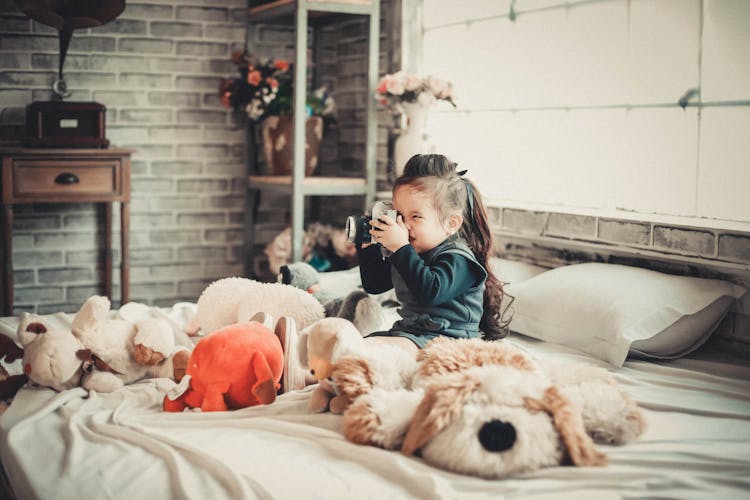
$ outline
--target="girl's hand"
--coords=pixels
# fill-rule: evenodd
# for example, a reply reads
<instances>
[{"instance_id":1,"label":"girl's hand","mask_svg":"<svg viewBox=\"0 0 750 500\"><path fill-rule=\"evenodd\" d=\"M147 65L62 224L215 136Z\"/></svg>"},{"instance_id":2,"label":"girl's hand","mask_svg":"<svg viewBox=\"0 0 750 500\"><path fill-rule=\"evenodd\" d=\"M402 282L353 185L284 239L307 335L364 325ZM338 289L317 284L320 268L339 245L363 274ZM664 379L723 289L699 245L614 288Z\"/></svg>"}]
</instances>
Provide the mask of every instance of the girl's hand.
<instances>
[{"instance_id":1,"label":"girl's hand","mask_svg":"<svg viewBox=\"0 0 750 500\"><path fill-rule=\"evenodd\" d=\"M393 253L402 247L409 244L409 234L401 215L397 215L397 219L395 221L387 215L383 215L380 221L372 219L370 223L373 229L368 232L373 236L373 241L379 243Z\"/></svg>"}]
</instances>

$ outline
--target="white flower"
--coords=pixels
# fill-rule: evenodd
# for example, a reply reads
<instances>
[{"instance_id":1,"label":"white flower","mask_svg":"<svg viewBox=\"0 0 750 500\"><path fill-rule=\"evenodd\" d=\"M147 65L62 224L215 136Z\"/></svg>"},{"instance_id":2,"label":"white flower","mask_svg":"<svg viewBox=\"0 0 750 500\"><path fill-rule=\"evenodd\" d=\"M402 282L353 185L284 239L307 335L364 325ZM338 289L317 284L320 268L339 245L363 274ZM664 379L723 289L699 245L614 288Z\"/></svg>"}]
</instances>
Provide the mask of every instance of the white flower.
<instances>
[{"instance_id":1,"label":"white flower","mask_svg":"<svg viewBox=\"0 0 750 500\"><path fill-rule=\"evenodd\" d=\"M421 87L423 83L421 78L415 75L407 75L404 82L404 87L406 91L415 91Z\"/></svg>"},{"instance_id":2,"label":"white flower","mask_svg":"<svg viewBox=\"0 0 750 500\"><path fill-rule=\"evenodd\" d=\"M429 76L428 79L428 87L434 96L438 96L438 97L446 91L448 87L448 83L444 80L433 76Z\"/></svg>"},{"instance_id":3,"label":"white flower","mask_svg":"<svg viewBox=\"0 0 750 500\"><path fill-rule=\"evenodd\" d=\"M247 104L246 108L246 112L249 117L254 120L258 119L263 115L264 111L263 104L262 106L262 101L254 98Z\"/></svg>"},{"instance_id":4,"label":"white flower","mask_svg":"<svg viewBox=\"0 0 750 500\"><path fill-rule=\"evenodd\" d=\"M321 100L325 98L327 91L327 87L325 86L321 86L321 87L315 90L313 94L317 99L321 99Z\"/></svg>"},{"instance_id":5,"label":"white flower","mask_svg":"<svg viewBox=\"0 0 750 500\"><path fill-rule=\"evenodd\" d=\"M405 90L404 85L401 78L389 78L386 84L386 88L387 92L393 95L402 95Z\"/></svg>"}]
</instances>

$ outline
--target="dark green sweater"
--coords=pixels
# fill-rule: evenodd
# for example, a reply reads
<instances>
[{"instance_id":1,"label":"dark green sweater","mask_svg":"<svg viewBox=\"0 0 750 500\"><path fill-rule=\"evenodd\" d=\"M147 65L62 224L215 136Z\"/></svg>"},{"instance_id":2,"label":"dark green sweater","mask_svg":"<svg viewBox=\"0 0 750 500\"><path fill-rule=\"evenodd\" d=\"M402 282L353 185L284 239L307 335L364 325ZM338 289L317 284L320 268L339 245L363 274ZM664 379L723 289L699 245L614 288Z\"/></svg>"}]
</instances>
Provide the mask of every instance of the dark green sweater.
<instances>
[{"instance_id":1,"label":"dark green sweater","mask_svg":"<svg viewBox=\"0 0 750 500\"><path fill-rule=\"evenodd\" d=\"M364 289L369 293L381 293L393 288L401 305L399 312L403 319L396 322L388 332L377 332L376 335L394 335L408 337L421 347L438 334L459 338L479 337L479 324L483 311L484 284L487 274L463 241L452 237L428 252L418 255L411 245L406 245L385 259L382 255L381 248L375 245L359 250L360 272Z\"/></svg>"}]
</instances>

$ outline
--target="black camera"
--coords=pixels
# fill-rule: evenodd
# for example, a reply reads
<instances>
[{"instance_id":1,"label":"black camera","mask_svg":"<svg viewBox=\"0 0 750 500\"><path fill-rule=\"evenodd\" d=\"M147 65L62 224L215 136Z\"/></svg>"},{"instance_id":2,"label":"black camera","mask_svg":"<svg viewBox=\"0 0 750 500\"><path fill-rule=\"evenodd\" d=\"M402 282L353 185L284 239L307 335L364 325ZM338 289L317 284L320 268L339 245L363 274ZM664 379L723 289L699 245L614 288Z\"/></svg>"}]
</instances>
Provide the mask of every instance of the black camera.
<instances>
[{"instance_id":1,"label":"black camera","mask_svg":"<svg viewBox=\"0 0 750 500\"><path fill-rule=\"evenodd\" d=\"M348 241L356 244L369 243L373 240L369 232L371 228L370 223L371 219L379 220L383 215L387 215L395 221L397 216L397 211L393 209L391 203L379 201L374 204L372 211L372 216L363 215L357 216L348 216L346 222L346 233Z\"/></svg>"}]
</instances>

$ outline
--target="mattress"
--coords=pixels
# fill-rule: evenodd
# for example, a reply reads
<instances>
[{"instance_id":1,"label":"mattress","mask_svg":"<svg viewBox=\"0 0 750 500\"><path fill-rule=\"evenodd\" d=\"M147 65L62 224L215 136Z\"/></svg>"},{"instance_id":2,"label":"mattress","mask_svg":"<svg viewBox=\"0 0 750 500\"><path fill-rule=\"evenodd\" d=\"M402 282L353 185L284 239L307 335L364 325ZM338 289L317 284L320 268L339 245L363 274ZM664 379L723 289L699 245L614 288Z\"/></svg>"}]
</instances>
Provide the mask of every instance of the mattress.
<instances>
[{"instance_id":1,"label":"mattress","mask_svg":"<svg viewBox=\"0 0 750 500\"><path fill-rule=\"evenodd\" d=\"M280 396L273 404L226 412L165 413L160 409L164 395L175 383L166 379L148 379L107 395L75 389L59 393L43 388L24 387L0 418L0 458L15 494L21 499L154 498L218 499L285 498L473 498L747 498L750 493L750 367L726 362L705 349L675 361L628 360L620 369L568 348L515 335L509 339L542 360L552 357L607 367L643 409L648 428L637 441L622 447L600 447L609 457L608 467L554 467L512 478L489 480L451 473L430 466L419 458L347 442L340 431L341 417L328 413L311 413L307 404L314 386ZM11 333L15 318L0 319L0 331ZM56 315L56 321L66 321L67 315Z\"/></svg>"}]
</instances>

